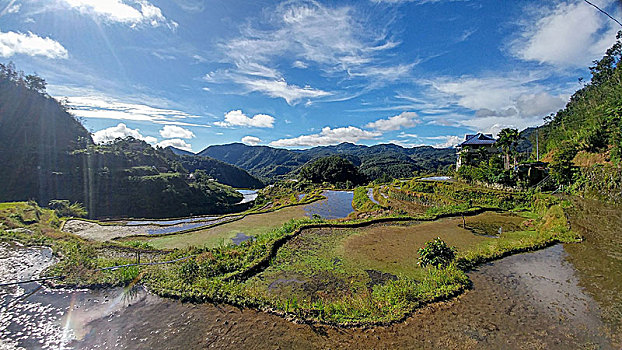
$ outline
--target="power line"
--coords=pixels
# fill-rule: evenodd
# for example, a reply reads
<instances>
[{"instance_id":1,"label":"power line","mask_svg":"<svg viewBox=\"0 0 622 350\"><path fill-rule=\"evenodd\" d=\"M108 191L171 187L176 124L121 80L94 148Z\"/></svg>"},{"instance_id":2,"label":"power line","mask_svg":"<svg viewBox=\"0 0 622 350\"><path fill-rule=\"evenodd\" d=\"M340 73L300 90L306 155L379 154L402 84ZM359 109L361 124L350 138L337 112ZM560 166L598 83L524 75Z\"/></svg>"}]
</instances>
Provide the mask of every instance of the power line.
<instances>
[{"instance_id":1,"label":"power line","mask_svg":"<svg viewBox=\"0 0 622 350\"><path fill-rule=\"evenodd\" d=\"M593 3L587 0L585 0L583 1L592 6L608 17L614 21L619 25L622 27L622 23L605 11Z\"/></svg>"}]
</instances>

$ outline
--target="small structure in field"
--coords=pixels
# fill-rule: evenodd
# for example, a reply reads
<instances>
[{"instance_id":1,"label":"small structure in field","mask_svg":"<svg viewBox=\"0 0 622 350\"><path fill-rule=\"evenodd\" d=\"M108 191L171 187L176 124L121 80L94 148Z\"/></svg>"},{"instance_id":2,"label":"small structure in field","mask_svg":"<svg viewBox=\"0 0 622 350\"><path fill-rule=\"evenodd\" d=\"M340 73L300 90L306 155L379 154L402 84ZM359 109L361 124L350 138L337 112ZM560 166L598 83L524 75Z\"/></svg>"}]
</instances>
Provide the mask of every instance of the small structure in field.
<instances>
[{"instance_id":1,"label":"small structure in field","mask_svg":"<svg viewBox=\"0 0 622 350\"><path fill-rule=\"evenodd\" d=\"M465 135L465 140L457 146L457 158L456 169L459 169L463 165L467 165L474 164L477 160L481 160L483 158L489 158L491 154L497 153L498 149L495 145L497 140L490 134L478 133L476 134L469 134Z\"/></svg>"}]
</instances>

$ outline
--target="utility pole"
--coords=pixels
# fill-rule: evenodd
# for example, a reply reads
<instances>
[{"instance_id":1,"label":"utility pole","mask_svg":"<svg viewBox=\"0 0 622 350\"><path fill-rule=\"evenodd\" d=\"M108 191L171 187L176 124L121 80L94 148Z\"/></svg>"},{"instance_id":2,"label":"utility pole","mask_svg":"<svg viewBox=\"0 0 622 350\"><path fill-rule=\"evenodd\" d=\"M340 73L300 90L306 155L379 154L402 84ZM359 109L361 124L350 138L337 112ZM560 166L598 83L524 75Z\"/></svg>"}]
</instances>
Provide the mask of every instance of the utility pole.
<instances>
[{"instance_id":1,"label":"utility pole","mask_svg":"<svg viewBox=\"0 0 622 350\"><path fill-rule=\"evenodd\" d=\"M536 138L537 154L537 160L539 163L539 142L538 131L538 127L536 127Z\"/></svg>"}]
</instances>

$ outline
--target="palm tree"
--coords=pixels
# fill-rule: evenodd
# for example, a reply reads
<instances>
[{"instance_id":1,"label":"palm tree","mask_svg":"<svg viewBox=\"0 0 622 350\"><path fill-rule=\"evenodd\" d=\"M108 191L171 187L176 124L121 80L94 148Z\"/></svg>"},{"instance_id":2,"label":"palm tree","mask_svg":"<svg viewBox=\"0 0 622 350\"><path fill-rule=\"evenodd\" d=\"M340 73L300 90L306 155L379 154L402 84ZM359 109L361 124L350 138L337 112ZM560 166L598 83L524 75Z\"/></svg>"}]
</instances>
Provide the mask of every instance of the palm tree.
<instances>
[{"instance_id":1,"label":"palm tree","mask_svg":"<svg viewBox=\"0 0 622 350\"><path fill-rule=\"evenodd\" d=\"M519 134L517 129L508 128L504 128L499 132L498 137L497 144L501 149L504 154L505 158L504 163L504 168L509 170L510 166L510 154L513 153L514 147L518 144ZM515 158L514 161L515 164Z\"/></svg>"}]
</instances>

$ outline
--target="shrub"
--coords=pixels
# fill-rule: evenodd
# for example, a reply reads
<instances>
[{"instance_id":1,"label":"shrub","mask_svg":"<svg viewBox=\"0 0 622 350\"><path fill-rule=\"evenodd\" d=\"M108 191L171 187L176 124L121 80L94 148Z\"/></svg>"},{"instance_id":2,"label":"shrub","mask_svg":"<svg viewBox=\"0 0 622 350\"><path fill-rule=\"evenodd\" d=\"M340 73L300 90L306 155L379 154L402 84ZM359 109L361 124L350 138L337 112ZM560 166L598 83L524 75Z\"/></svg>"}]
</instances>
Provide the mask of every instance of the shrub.
<instances>
[{"instance_id":1,"label":"shrub","mask_svg":"<svg viewBox=\"0 0 622 350\"><path fill-rule=\"evenodd\" d=\"M87 217L88 213L82 204L78 202L71 204L69 200L51 200L48 205L49 208L54 210L57 216L62 217Z\"/></svg>"},{"instance_id":2,"label":"shrub","mask_svg":"<svg viewBox=\"0 0 622 350\"><path fill-rule=\"evenodd\" d=\"M436 267L449 265L453 261L455 260L456 251L454 247L448 246L439 236L437 238L431 241L426 242L424 247L419 249L418 252L420 256L419 259L418 264L424 267L430 265Z\"/></svg>"}]
</instances>

